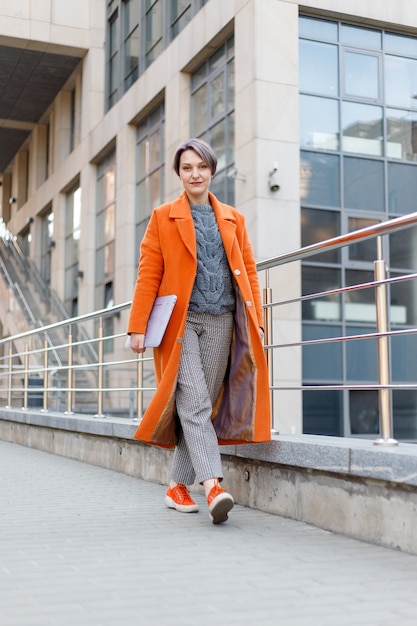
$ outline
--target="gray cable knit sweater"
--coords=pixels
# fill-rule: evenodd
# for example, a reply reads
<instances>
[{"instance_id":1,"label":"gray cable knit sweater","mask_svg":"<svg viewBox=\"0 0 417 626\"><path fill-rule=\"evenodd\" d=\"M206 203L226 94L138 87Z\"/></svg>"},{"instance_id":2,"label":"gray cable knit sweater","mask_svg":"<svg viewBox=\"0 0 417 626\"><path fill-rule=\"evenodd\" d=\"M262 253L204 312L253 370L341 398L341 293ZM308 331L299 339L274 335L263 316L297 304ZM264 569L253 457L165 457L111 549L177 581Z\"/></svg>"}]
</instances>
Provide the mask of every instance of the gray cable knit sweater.
<instances>
[{"instance_id":1,"label":"gray cable knit sweater","mask_svg":"<svg viewBox=\"0 0 417 626\"><path fill-rule=\"evenodd\" d=\"M190 311L205 312L218 315L235 309L235 298L231 273L213 209L210 205L191 205L191 211L194 222L197 247L197 272L189 307Z\"/></svg>"}]
</instances>

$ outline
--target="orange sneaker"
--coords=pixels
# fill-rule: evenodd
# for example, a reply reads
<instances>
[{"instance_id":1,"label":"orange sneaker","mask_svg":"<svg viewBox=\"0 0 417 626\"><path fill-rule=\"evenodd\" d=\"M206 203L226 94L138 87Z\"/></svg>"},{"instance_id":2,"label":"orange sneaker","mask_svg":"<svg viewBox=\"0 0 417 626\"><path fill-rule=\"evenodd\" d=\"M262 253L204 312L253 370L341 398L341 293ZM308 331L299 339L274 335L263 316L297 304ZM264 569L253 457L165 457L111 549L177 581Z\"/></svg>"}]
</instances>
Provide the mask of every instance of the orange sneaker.
<instances>
[{"instance_id":1,"label":"orange sneaker","mask_svg":"<svg viewBox=\"0 0 417 626\"><path fill-rule=\"evenodd\" d=\"M182 484L177 484L174 488L168 487L165 497L165 503L167 507L176 509L177 511L182 512L189 513L198 511L198 506L192 499L186 486Z\"/></svg>"},{"instance_id":2,"label":"orange sneaker","mask_svg":"<svg viewBox=\"0 0 417 626\"><path fill-rule=\"evenodd\" d=\"M209 509L209 514L213 524L219 524L227 521L229 511L233 508L234 504L233 497L217 483L211 489L207 497L207 501Z\"/></svg>"}]
</instances>

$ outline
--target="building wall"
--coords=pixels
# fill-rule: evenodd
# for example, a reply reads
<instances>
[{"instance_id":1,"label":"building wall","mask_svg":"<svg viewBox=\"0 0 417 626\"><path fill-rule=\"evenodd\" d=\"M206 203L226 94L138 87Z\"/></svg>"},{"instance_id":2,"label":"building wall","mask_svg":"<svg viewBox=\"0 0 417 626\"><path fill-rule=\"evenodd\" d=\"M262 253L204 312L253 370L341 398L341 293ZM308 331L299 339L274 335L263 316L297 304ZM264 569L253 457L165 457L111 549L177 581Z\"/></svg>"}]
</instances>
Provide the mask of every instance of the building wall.
<instances>
[{"instance_id":1,"label":"building wall","mask_svg":"<svg viewBox=\"0 0 417 626\"><path fill-rule=\"evenodd\" d=\"M86 50L83 60L40 124L35 128L25 149L30 153L29 193L26 205L13 209L8 226L14 235L27 229L28 217L33 217L31 255L36 262L40 259L39 234L42 211L52 203L56 245L52 251L52 286L64 300L65 255L65 221L66 191L79 179L82 196L82 216L80 248L79 314L94 311L97 164L110 148L116 147L116 203L115 304L130 301L136 273L137 255L135 248L135 160L136 126L157 102L165 102L165 199L174 198L181 188L170 166L172 155L179 142L190 134L190 73L233 33L235 38L235 167L244 180L235 180L236 207L244 213L257 259L265 259L300 247L299 137L298 108L298 18L302 3L293 0L209 0L188 25L109 111L105 112L105 3L99 0L73 0L70 4L55 0L33 3L27 1L0 7L0 42L10 41L9 34L20 44L23 39L30 46L45 46L51 50L73 48ZM303 0L302 10L320 16L341 18L368 25L387 26L409 33L417 33L417 12L414 0ZM301 397L298 392L283 392L276 396L275 420L281 432L300 432L302 427ZM275 343L280 343L281 336L298 342L301 336L301 313L298 306L292 304L274 320ZM301 382L301 361L299 349L292 348L275 363L275 379L293 386ZM292 266L289 270L277 272L272 283L273 293L296 297L300 292L300 266ZM76 137L74 150L70 153L68 147L69 94L74 88L76 96ZM49 121L52 132L50 148L51 170L48 179L42 180L41 173L45 158L45 124ZM21 156L17 155L9 169L15 186L21 176ZM276 163L278 170L279 192L269 190L268 175ZM123 332L127 323L125 316L115 321L115 332Z\"/></svg>"}]
</instances>

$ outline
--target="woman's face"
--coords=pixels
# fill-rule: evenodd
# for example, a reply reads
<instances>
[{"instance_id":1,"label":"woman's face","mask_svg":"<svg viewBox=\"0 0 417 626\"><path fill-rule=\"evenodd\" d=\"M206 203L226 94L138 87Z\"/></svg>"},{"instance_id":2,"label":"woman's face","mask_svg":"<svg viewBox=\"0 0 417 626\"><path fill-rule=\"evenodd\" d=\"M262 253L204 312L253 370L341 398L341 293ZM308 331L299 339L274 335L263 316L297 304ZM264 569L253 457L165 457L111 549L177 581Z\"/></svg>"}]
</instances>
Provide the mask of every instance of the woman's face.
<instances>
[{"instance_id":1,"label":"woman's face","mask_svg":"<svg viewBox=\"0 0 417 626\"><path fill-rule=\"evenodd\" d=\"M179 176L185 190L189 199L192 204L208 204L208 191L212 176L211 171L209 167L194 150L188 149L181 154L179 166Z\"/></svg>"}]
</instances>

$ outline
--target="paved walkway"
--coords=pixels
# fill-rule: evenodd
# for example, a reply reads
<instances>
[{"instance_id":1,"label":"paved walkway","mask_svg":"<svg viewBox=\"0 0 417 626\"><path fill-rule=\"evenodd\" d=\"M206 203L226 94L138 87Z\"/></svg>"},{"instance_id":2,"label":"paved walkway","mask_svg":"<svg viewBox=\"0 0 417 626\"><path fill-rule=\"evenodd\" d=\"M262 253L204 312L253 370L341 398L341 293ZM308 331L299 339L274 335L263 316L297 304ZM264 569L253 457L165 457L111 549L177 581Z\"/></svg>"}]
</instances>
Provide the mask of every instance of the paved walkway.
<instances>
[{"instance_id":1,"label":"paved walkway","mask_svg":"<svg viewBox=\"0 0 417 626\"><path fill-rule=\"evenodd\" d=\"M219 625L242 626L374 626L415 625L417 621L417 557L358 542L294 521L236 506L226 524L214 527L209 521L203 497L196 496L201 508L199 514L180 514L163 506L165 486L146 482L115 472L13 444L0 441L0 625L5 626L200 626Z\"/></svg>"}]
</instances>

